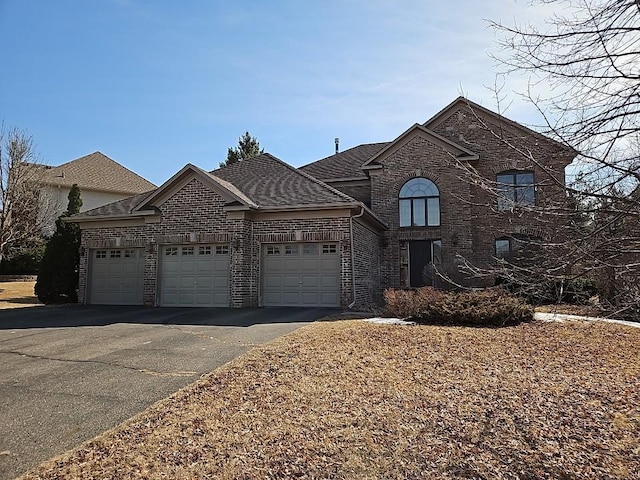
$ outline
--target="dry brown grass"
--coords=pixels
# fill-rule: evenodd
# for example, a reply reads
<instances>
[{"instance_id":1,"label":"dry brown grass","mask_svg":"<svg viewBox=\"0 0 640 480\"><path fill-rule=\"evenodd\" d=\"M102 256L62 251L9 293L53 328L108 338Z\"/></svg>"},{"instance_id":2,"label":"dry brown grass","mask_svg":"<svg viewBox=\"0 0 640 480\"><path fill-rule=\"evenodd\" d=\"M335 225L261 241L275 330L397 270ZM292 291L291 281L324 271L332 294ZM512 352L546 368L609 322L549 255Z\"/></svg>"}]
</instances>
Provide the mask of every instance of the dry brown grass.
<instances>
[{"instance_id":1,"label":"dry brown grass","mask_svg":"<svg viewBox=\"0 0 640 480\"><path fill-rule=\"evenodd\" d=\"M500 329L382 325L346 321L313 324L266 346L260 347L182 390L119 427L65 455L33 470L24 479L111 478L214 478L219 479L298 478L639 478L640 466L640 329L601 323L535 323Z\"/></svg>"},{"instance_id":2,"label":"dry brown grass","mask_svg":"<svg viewBox=\"0 0 640 480\"><path fill-rule=\"evenodd\" d=\"M37 306L42 305L34 294L35 281L30 281L26 282L0 282L0 309L17 308Z\"/></svg>"}]
</instances>

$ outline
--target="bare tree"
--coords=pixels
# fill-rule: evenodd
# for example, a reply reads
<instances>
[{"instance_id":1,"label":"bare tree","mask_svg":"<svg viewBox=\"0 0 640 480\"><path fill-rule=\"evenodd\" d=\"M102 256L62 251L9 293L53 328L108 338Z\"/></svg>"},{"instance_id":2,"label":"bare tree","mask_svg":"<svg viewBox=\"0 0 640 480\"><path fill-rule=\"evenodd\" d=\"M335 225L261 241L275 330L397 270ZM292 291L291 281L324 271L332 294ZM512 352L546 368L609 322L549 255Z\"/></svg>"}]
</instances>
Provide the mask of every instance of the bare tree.
<instances>
[{"instance_id":1,"label":"bare tree","mask_svg":"<svg viewBox=\"0 0 640 480\"><path fill-rule=\"evenodd\" d=\"M32 137L22 130L17 128L5 128L3 123L0 127L0 261L20 252L21 248L41 238L44 230L51 222L53 210L50 206L47 198L41 198L40 187L45 171L45 166L39 164Z\"/></svg>"},{"instance_id":2,"label":"bare tree","mask_svg":"<svg viewBox=\"0 0 640 480\"><path fill-rule=\"evenodd\" d=\"M547 20L544 29L528 25L507 25L503 23L490 22L501 38L502 52L497 58L505 68L505 75L530 73L529 89L521 94L533 103L546 121L542 127L547 133L573 148L579 154L573 173L577 173L568 188L569 202L566 209L548 211L566 231L561 247L553 256L553 262L545 262L537 273L550 277L559 274L597 279L601 287L601 298L613 312L623 316L639 318L640 282L640 164L640 3L636 0L538 0L531 3L557 7L557 13ZM532 269L524 268L522 278L531 277Z\"/></svg>"}]
</instances>

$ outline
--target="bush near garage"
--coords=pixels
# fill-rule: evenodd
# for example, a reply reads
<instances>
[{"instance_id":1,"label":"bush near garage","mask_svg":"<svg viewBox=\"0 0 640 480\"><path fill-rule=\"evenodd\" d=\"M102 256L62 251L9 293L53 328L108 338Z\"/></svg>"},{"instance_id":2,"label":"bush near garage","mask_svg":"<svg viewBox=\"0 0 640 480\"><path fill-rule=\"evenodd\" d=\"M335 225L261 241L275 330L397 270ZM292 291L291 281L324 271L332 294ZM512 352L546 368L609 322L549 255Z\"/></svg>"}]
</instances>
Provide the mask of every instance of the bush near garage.
<instances>
[{"instance_id":1,"label":"bush near garage","mask_svg":"<svg viewBox=\"0 0 640 480\"><path fill-rule=\"evenodd\" d=\"M384 293L385 307L386 314L390 316L410 319L425 324L473 326L481 327L486 326L494 327L514 325L533 320L534 308L517 297L513 296L501 289L489 289L477 291L450 292L438 290L432 287L423 287L413 290L386 289Z\"/></svg>"},{"instance_id":2,"label":"bush near garage","mask_svg":"<svg viewBox=\"0 0 640 480\"><path fill-rule=\"evenodd\" d=\"M68 208L56 222L56 231L47 243L40 267L35 290L35 294L42 303L49 304L72 303L77 302L78 275L80 239L80 230L78 225L74 223L67 223L62 221L62 216L70 216L79 212L82 205L80 188L74 183L68 195Z\"/></svg>"}]
</instances>

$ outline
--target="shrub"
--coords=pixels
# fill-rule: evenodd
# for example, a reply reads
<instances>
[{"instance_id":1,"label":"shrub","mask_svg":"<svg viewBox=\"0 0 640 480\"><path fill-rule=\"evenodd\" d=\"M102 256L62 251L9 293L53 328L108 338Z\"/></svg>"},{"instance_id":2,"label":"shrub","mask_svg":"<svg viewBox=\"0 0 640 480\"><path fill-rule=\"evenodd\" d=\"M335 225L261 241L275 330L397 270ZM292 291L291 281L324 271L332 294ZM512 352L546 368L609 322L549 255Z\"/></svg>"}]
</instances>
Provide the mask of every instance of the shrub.
<instances>
[{"instance_id":1,"label":"shrub","mask_svg":"<svg viewBox=\"0 0 640 480\"><path fill-rule=\"evenodd\" d=\"M570 304L581 305L587 304L590 298L598 293L598 289L594 280L587 278L565 278L557 280L548 280L540 282L526 282L524 283L500 277L496 279L496 285L521 298L534 305L544 305L557 303L561 302Z\"/></svg>"},{"instance_id":2,"label":"shrub","mask_svg":"<svg viewBox=\"0 0 640 480\"><path fill-rule=\"evenodd\" d=\"M56 231L47 243L41 264L35 288L35 293L39 300L45 304L64 303L75 303L77 299L78 273L80 240L80 230L77 224L63 222L60 217L56 222ZM82 202L79 187L74 184L68 196L69 200L67 209L63 215L69 216L79 212Z\"/></svg>"},{"instance_id":3,"label":"shrub","mask_svg":"<svg viewBox=\"0 0 640 480\"><path fill-rule=\"evenodd\" d=\"M534 309L530 305L500 289L490 289L479 291L453 292L444 292L428 286L414 290L401 290L387 289L384 293L386 313L392 316L411 319L420 323L447 325L488 326L500 326L513 325L533 320Z\"/></svg>"},{"instance_id":4,"label":"shrub","mask_svg":"<svg viewBox=\"0 0 640 480\"><path fill-rule=\"evenodd\" d=\"M0 275L34 275L38 273L39 268L44 252L46 242L42 239L35 239L21 248L19 252L14 252L7 258L3 258L0 264Z\"/></svg>"}]
</instances>

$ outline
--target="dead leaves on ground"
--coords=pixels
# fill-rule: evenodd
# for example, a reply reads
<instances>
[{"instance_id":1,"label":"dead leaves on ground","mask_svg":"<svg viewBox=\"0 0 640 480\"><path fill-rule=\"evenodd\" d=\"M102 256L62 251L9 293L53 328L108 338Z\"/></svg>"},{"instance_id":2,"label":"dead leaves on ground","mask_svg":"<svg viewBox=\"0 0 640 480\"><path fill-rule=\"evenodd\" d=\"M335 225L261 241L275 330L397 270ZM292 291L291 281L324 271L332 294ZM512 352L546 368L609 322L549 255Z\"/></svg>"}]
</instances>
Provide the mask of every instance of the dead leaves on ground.
<instances>
[{"instance_id":1,"label":"dead leaves on ground","mask_svg":"<svg viewBox=\"0 0 640 480\"><path fill-rule=\"evenodd\" d=\"M248 478L639 478L640 464L640 329L597 323L535 323L500 329L381 325L351 321L313 324L271 344L252 351L121 426L66 455L32 471L24 478Z\"/></svg>"}]
</instances>

